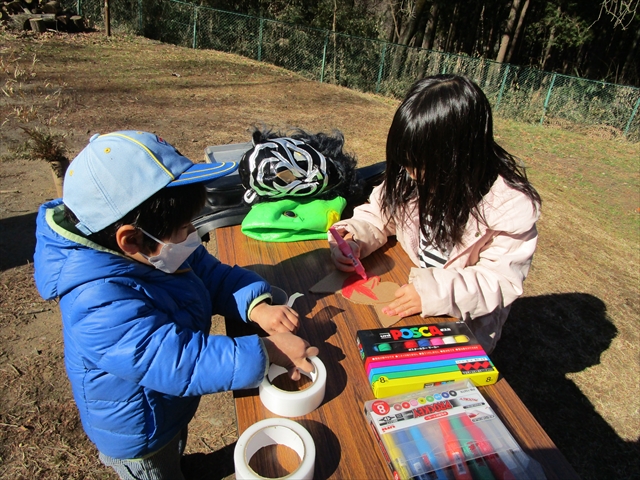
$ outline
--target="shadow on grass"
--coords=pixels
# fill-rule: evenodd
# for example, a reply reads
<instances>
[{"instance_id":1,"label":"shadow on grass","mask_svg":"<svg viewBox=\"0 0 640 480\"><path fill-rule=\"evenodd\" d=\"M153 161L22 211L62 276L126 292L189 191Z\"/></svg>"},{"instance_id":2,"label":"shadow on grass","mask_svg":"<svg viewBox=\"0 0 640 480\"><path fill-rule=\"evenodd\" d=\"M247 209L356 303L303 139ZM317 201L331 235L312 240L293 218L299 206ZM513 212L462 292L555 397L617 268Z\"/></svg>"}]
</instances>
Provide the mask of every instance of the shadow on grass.
<instances>
[{"instance_id":1,"label":"shadow on grass","mask_svg":"<svg viewBox=\"0 0 640 480\"><path fill-rule=\"evenodd\" d=\"M623 441L596 411L590 402L573 382L565 377L567 373L579 372L600 362L600 355L608 349L618 330L607 316L605 303L593 295L579 293L566 293L521 298L515 301L498 346L491 357L496 366L577 472L584 480L609 478L624 479L640 478L639 443ZM634 372L620 372L620 382L632 381ZM620 402L629 402L629 409L637 399L625 397L621 390Z\"/></svg>"},{"instance_id":2,"label":"shadow on grass","mask_svg":"<svg viewBox=\"0 0 640 480\"><path fill-rule=\"evenodd\" d=\"M186 479L191 480L221 480L233 474L235 470L233 457L236 441L216 451L208 454L202 453L198 453L186 455L183 458L181 467Z\"/></svg>"},{"instance_id":3,"label":"shadow on grass","mask_svg":"<svg viewBox=\"0 0 640 480\"><path fill-rule=\"evenodd\" d=\"M35 234L36 224L36 212L5 218L0 220L0 272L14 267L21 266L33 262L36 240Z\"/></svg>"}]
</instances>

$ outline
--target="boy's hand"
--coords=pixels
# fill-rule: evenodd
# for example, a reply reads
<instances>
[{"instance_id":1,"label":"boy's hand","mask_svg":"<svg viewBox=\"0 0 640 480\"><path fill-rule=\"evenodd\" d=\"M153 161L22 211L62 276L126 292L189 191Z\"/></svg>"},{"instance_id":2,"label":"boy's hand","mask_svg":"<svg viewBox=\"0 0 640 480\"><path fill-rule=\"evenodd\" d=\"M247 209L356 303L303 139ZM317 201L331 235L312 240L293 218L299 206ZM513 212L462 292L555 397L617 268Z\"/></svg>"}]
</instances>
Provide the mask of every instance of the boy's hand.
<instances>
[{"instance_id":1,"label":"boy's hand","mask_svg":"<svg viewBox=\"0 0 640 480\"><path fill-rule=\"evenodd\" d=\"M295 333L299 325L299 316L297 312L290 307L283 305L270 305L266 302L262 302L254 307L251 312L251 320L255 322L266 332L270 335L277 333Z\"/></svg>"},{"instance_id":2,"label":"boy's hand","mask_svg":"<svg viewBox=\"0 0 640 480\"><path fill-rule=\"evenodd\" d=\"M405 317L421 313L422 309L421 299L413 284L406 284L398 289L395 293L396 299L386 307L382 309L383 313L390 316L396 316Z\"/></svg>"},{"instance_id":3,"label":"boy's hand","mask_svg":"<svg viewBox=\"0 0 640 480\"><path fill-rule=\"evenodd\" d=\"M308 359L308 357L318 355L319 351L317 347L313 347L305 340L290 333L278 333L262 339L268 354L270 362L288 369L289 376L292 380L296 381L300 380L301 376L300 370L310 373L314 370L314 366Z\"/></svg>"}]
</instances>

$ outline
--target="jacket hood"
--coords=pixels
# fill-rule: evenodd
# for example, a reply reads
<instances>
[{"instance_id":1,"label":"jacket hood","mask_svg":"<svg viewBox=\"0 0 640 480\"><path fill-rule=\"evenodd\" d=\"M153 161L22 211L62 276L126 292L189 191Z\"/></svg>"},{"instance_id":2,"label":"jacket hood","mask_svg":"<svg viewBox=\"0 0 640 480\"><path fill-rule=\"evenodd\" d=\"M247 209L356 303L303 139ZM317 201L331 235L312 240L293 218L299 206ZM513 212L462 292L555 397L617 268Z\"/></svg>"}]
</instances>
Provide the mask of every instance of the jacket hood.
<instances>
[{"instance_id":1,"label":"jacket hood","mask_svg":"<svg viewBox=\"0 0 640 480\"><path fill-rule=\"evenodd\" d=\"M60 198L41 205L36 222L36 246L34 258L35 278L36 287L43 298L49 300L63 295L79 285L96 280L122 275L142 277L156 275L157 271L153 268L132 260L125 256L104 248L92 242L65 224L63 217L64 206Z\"/></svg>"}]
</instances>

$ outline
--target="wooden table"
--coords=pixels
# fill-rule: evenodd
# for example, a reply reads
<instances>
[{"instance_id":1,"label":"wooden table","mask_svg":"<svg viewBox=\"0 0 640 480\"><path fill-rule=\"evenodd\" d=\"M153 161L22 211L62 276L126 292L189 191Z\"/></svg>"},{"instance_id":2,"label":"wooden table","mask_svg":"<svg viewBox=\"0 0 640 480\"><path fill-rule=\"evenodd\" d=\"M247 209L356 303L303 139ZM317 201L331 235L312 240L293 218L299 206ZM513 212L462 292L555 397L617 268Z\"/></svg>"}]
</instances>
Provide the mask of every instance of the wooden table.
<instances>
[{"instance_id":1,"label":"wooden table","mask_svg":"<svg viewBox=\"0 0 640 480\"><path fill-rule=\"evenodd\" d=\"M301 327L298 334L320 349L319 357L327 368L327 382L324 400L320 407L308 415L293 418L310 432L317 449L314 478L318 480L330 478L341 479L362 479L391 478L391 474L372 436L363 414L363 403L374 398L356 346L356 332L361 329L380 328L372 306L354 304L339 295L320 295L308 293L309 288L333 270L327 241L312 241L289 243L267 243L253 240L243 235L239 226L216 229L218 257L224 263L246 267L258 273L275 286L282 288L290 295L296 292L305 294L293 304L301 317ZM502 378L494 385L480 388L482 393L524 450L541 464L548 478L565 480L579 477L506 381ZM405 284L411 265L408 257L394 240L362 262L369 275L379 275L381 280ZM276 416L263 407L258 395L258 390L234 391L239 434L258 421ZM235 322L226 322L227 334L233 336L252 333ZM401 321L400 326L444 319L425 319L415 316Z\"/></svg>"}]
</instances>

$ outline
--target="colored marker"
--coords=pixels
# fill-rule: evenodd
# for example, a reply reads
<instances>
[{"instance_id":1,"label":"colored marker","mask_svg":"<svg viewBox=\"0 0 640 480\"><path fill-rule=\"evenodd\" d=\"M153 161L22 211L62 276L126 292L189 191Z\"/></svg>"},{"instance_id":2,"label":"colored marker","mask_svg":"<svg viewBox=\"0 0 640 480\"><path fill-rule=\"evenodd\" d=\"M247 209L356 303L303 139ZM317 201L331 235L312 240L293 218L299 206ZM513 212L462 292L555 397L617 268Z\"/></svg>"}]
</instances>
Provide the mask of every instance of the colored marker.
<instances>
[{"instance_id":1,"label":"colored marker","mask_svg":"<svg viewBox=\"0 0 640 480\"><path fill-rule=\"evenodd\" d=\"M395 468L401 479L409 479L413 476L410 474L403 456L401 452L395 442L391 433L384 434L382 437L387 448L388 453Z\"/></svg>"},{"instance_id":2,"label":"colored marker","mask_svg":"<svg viewBox=\"0 0 640 480\"><path fill-rule=\"evenodd\" d=\"M511 471L498 455L488 439L485 435L481 428L474 424L467 415L461 415L458 419L462 427L466 428L469 433L475 442L478 448L485 458L491 470L499 480L515 480L515 477Z\"/></svg>"},{"instance_id":3,"label":"colored marker","mask_svg":"<svg viewBox=\"0 0 640 480\"><path fill-rule=\"evenodd\" d=\"M409 438L407 434L404 430L399 430L394 434L395 436L396 444L403 453L413 479L422 480L431 480L432 476L428 474L428 471L423 462L420 454L414 443Z\"/></svg>"},{"instance_id":4,"label":"colored marker","mask_svg":"<svg viewBox=\"0 0 640 480\"><path fill-rule=\"evenodd\" d=\"M329 230L335 239L341 252L352 261L356 272L365 280L369 279L368 278L363 266L360 262L355 256L351 248L347 242L343 239L334 227L330 227Z\"/></svg>"},{"instance_id":5,"label":"colored marker","mask_svg":"<svg viewBox=\"0 0 640 480\"><path fill-rule=\"evenodd\" d=\"M393 349L392 348L391 344L387 343L382 343L377 345L376 345L372 348L375 348L373 349L379 352L389 352Z\"/></svg>"},{"instance_id":6,"label":"colored marker","mask_svg":"<svg viewBox=\"0 0 640 480\"><path fill-rule=\"evenodd\" d=\"M453 416L449 421L454 433L458 440L473 476L474 480L496 480L492 473L490 468L469 432L463 426L458 416Z\"/></svg>"},{"instance_id":7,"label":"colored marker","mask_svg":"<svg viewBox=\"0 0 640 480\"><path fill-rule=\"evenodd\" d=\"M448 480L448 477L440 468L433 450L418 426L409 428L409 432L421 456L427 470L433 470L434 478L438 480Z\"/></svg>"},{"instance_id":8,"label":"colored marker","mask_svg":"<svg viewBox=\"0 0 640 480\"><path fill-rule=\"evenodd\" d=\"M447 419L443 418L439 422L446 453L449 460L456 480L473 480L473 479L468 466L464 459L464 455L457 439Z\"/></svg>"}]
</instances>

